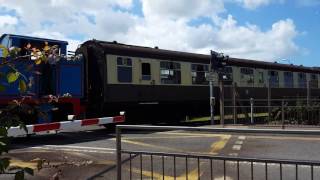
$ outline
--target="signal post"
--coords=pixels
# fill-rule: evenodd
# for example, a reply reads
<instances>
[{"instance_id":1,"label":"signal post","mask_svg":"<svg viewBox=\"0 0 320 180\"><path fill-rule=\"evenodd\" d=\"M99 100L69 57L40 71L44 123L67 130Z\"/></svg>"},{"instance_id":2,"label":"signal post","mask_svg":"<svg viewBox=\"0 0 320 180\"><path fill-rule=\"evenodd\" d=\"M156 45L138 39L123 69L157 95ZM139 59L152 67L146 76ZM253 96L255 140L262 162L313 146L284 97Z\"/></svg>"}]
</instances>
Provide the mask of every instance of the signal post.
<instances>
[{"instance_id":1,"label":"signal post","mask_svg":"<svg viewBox=\"0 0 320 180\"><path fill-rule=\"evenodd\" d=\"M220 89L220 96L224 96L223 90L224 92L223 84L223 80L225 76L224 76L223 72L225 65L226 67L226 62L229 58L229 56L225 56L221 53L217 53L217 52L211 50L210 67L210 72L208 77L207 78L209 82L210 90L210 117L211 125L214 125L214 108L215 104L214 89L214 82L215 72L218 73L218 79L217 77L219 84L218 82ZM224 125L224 111L223 102L224 97L220 97L220 108L221 124Z\"/></svg>"}]
</instances>

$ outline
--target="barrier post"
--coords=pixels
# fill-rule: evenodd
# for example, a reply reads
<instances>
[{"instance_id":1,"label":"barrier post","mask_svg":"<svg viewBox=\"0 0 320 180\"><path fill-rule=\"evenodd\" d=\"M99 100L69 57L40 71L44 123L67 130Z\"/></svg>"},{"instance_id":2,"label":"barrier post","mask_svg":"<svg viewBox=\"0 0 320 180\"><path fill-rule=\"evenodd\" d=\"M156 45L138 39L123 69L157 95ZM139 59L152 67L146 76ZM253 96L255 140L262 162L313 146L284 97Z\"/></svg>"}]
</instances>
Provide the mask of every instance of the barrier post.
<instances>
[{"instance_id":1,"label":"barrier post","mask_svg":"<svg viewBox=\"0 0 320 180\"><path fill-rule=\"evenodd\" d=\"M224 113L224 85L223 80L220 80L219 78L219 84L220 92L219 96L220 98L220 115L221 125L224 126L224 118L225 120Z\"/></svg>"},{"instance_id":2,"label":"barrier post","mask_svg":"<svg viewBox=\"0 0 320 180\"><path fill-rule=\"evenodd\" d=\"M237 114L236 99L236 85L237 87L236 82L233 82L233 89L232 87L233 91L232 89L233 93L232 91L233 97L232 95L233 105L233 114L234 124L238 123L237 122Z\"/></svg>"},{"instance_id":3,"label":"barrier post","mask_svg":"<svg viewBox=\"0 0 320 180\"><path fill-rule=\"evenodd\" d=\"M120 166L122 166L121 153L121 131L120 127L116 126L116 151L117 155L116 153L117 159L117 180L121 180L121 171L122 167Z\"/></svg>"},{"instance_id":4,"label":"barrier post","mask_svg":"<svg viewBox=\"0 0 320 180\"><path fill-rule=\"evenodd\" d=\"M271 120L271 90L270 81L270 77L268 80L267 96L268 100L267 98L268 113L268 122L272 121Z\"/></svg>"},{"instance_id":5,"label":"barrier post","mask_svg":"<svg viewBox=\"0 0 320 180\"><path fill-rule=\"evenodd\" d=\"M213 81L212 78L209 82L210 88L210 117L211 125L214 125L214 110L215 102L214 91L213 93L214 89Z\"/></svg>"},{"instance_id":6,"label":"barrier post","mask_svg":"<svg viewBox=\"0 0 320 180\"><path fill-rule=\"evenodd\" d=\"M307 105L309 108L310 104L310 98L311 94L310 96L311 92L311 84L309 80L307 82Z\"/></svg>"},{"instance_id":7,"label":"barrier post","mask_svg":"<svg viewBox=\"0 0 320 180\"><path fill-rule=\"evenodd\" d=\"M285 127L284 120L285 119L284 108L285 104L284 106L284 101L282 98L281 109L281 117L282 125L282 129L286 128Z\"/></svg>"},{"instance_id":8,"label":"barrier post","mask_svg":"<svg viewBox=\"0 0 320 180\"><path fill-rule=\"evenodd\" d=\"M252 98L250 98L250 112L251 124L254 124L253 109L254 103L254 99Z\"/></svg>"}]
</instances>

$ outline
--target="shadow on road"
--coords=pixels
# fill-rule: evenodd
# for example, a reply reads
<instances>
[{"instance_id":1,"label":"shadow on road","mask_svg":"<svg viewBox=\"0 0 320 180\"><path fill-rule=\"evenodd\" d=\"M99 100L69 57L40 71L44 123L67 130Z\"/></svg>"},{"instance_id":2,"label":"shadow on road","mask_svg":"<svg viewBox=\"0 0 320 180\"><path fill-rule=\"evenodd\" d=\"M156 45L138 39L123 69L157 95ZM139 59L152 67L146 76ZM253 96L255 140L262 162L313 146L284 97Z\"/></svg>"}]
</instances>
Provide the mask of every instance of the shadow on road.
<instances>
[{"instance_id":1,"label":"shadow on road","mask_svg":"<svg viewBox=\"0 0 320 180\"><path fill-rule=\"evenodd\" d=\"M34 135L26 137L21 137L11 138L10 144L10 148L11 150L24 148L32 146L51 145L66 145L93 141L104 140L108 139L115 138L115 133L109 130L105 129L95 129L91 130L76 132L61 132L56 134L40 135ZM154 133L149 131L126 130L121 132L123 133L121 134L147 134Z\"/></svg>"},{"instance_id":2,"label":"shadow on road","mask_svg":"<svg viewBox=\"0 0 320 180\"><path fill-rule=\"evenodd\" d=\"M12 138L11 141L10 148L13 149L17 149L24 148L27 146L51 145L61 145L77 143L93 141L101 140L115 137L114 134L109 131L105 129L94 129L96 130L91 130L79 132L62 132L57 134L39 135L33 135L28 137L24 137Z\"/></svg>"}]
</instances>

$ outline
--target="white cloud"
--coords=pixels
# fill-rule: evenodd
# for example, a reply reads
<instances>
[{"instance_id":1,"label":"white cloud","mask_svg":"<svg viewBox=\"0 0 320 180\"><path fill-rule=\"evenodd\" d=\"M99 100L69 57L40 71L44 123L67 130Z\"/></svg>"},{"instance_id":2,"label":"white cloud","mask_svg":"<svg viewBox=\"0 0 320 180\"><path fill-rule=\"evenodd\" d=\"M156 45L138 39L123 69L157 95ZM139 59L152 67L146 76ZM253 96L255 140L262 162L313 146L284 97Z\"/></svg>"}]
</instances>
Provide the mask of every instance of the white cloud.
<instances>
[{"instance_id":1,"label":"white cloud","mask_svg":"<svg viewBox=\"0 0 320 180\"><path fill-rule=\"evenodd\" d=\"M210 17L215 14L221 13L225 10L223 0L200 0L202 1L196 0L174 0L170 1L166 0L142 0L142 9L146 18L155 17L166 18L177 19L196 18L202 16Z\"/></svg>"},{"instance_id":2,"label":"white cloud","mask_svg":"<svg viewBox=\"0 0 320 180\"><path fill-rule=\"evenodd\" d=\"M3 15L1 16L0 14L0 28L3 28L5 26L9 26L16 25L18 23L18 19L15 17L7 15Z\"/></svg>"},{"instance_id":3,"label":"white cloud","mask_svg":"<svg viewBox=\"0 0 320 180\"><path fill-rule=\"evenodd\" d=\"M249 9L256 9L256 8L261 6L268 5L270 2L270 0L243 0L244 6Z\"/></svg>"},{"instance_id":4,"label":"white cloud","mask_svg":"<svg viewBox=\"0 0 320 180\"><path fill-rule=\"evenodd\" d=\"M67 1L61 0L41 1L33 0L28 1L12 0L0 0L0 6L4 7L9 10L14 10L19 17L21 22L21 26L14 26L11 23L10 30L15 33L24 34L36 34L33 32L46 32L48 35L56 33L63 35L62 39L67 39L75 34L83 35L87 38L95 38L111 40L117 34L126 32L131 25L135 22L135 16L118 10L116 11L112 9L116 7L127 9L132 6L132 0L84 0L80 3L76 0L71 0ZM91 22L90 17L92 17L96 24ZM48 25L43 26L44 22Z\"/></svg>"},{"instance_id":5,"label":"white cloud","mask_svg":"<svg viewBox=\"0 0 320 180\"><path fill-rule=\"evenodd\" d=\"M247 9L254 10L260 7L270 5L268 4L275 3L283 3L287 0L235 0L235 2L240 3L243 7ZM307 0L305 0L307 1L309 0ZM310 0L311 1L313 0Z\"/></svg>"},{"instance_id":6,"label":"white cloud","mask_svg":"<svg viewBox=\"0 0 320 180\"><path fill-rule=\"evenodd\" d=\"M232 55L236 57L249 58L271 61L273 61L279 58L284 58L292 54L297 53L299 47L294 43L294 39L298 33L292 20L290 19L282 20L275 22L269 30L265 31L261 31L258 26L252 25L242 26L238 26L236 22L230 15L226 21L222 24L220 29L215 36L220 37L216 40L215 44L221 45L216 48L222 51Z\"/></svg>"},{"instance_id":7,"label":"white cloud","mask_svg":"<svg viewBox=\"0 0 320 180\"><path fill-rule=\"evenodd\" d=\"M70 38L66 38L65 35L62 34L58 32L54 32L40 31L35 31L30 34L30 36L46 38L51 39L61 40L68 41L68 49L73 51L73 50L77 49L78 45L82 43L81 41L72 39Z\"/></svg>"},{"instance_id":8,"label":"white cloud","mask_svg":"<svg viewBox=\"0 0 320 180\"><path fill-rule=\"evenodd\" d=\"M31 35L68 40L71 45L69 49L73 50L80 43L91 38L110 41L117 40L118 42L134 44L144 46L159 46L160 48L202 53L208 54L210 49L221 51L236 57L250 58L273 61L279 58L284 58L296 52L300 49L294 41L298 33L292 20L288 19L276 21L266 32L262 30L255 24L239 25L235 19L230 15L226 18L221 17L221 13L226 13L223 0L204 0L200 1L190 0L177 0L173 1L155 0L141 0L143 17L134 14L131 10L133 3L131 0L85 0L80 3L76 0L71 0L67 1L61 0L41 1L32 0L28 1L12 0L0 0L0 7L3 6L7 9L15 11L18 17L12 17L13 19L0 22L7 25L5 29L1 28L0 32L9 31L20 34ZM191 26L189 21L194 20L204 17L212 21L200 23L196 26ZM17 23L23 24L17 27Z\"/></svg>"}]
</instances>

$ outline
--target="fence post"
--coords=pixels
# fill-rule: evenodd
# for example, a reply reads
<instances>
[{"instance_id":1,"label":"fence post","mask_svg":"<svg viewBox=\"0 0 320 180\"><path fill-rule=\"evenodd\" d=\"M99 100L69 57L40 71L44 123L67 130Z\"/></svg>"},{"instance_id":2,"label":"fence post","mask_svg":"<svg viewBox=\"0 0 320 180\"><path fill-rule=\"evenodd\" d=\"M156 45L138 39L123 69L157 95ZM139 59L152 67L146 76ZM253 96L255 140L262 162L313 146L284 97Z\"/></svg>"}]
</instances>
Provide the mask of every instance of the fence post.
<instances>
[{"instance_id":1,"label":"fence post","mask_svg":"<svg viewBox=\"0 0 320 180\"><path fill-rule=\"evenodd\" d=\"M121 155L121 131L120 127L116 126L116 151L117 155L116 153L117 157L117 180L121 180L121 171L122 167L121 169L122 164Z\"/></svg>"},{"instance_id":2,"label":"fence post","mask_svg":"<svg viewBox=\"0 0 320 180\"><path fill-rule=\"evenodd\" d=\"M307 84L307 105L309 108L310 104L310 92L311 94L310 89L311 89L310 86L310 82L308 79Z\"/></svg>"},{"instance_id":3,"label":"fence post","mask_svg":"<svg viewBox=\"0 0 320 180\"><path fill-rule=\"evenodd\" d=\"M268 123L270 123L271 119L270 115L271 117L271 92L270 79L268 79L268 84L267 99L268 113Z\"/></svg>"},{"instance_id":4,"label":"fence post","mask_svg":"<svg viewBox=\"0 0 320 180\"><path fill-rule=\"evenodd\" d=\"M219 93L220 99L220 115L221 125L224 126L224 87L223 80L219 80L220 94Z\"/></svg>"},{"instance_id":5,"label":"fence post","mask_svg":"<svg viewBox=\"0 0 320 180\"><path fill-rule=\"evenodd\" d=\"M310 103L311 85L310 80L308 80L307 83L307 113L308 123L310 123L310 110L309 112L310 108L311 102Z\"/></svg>"},{"instance_id":6,"label":"fence post","mask_svg":"<svg viewBox=\"0 0 320 180\"><path fill-rule=\"evenodd\" d=\"M234 124L238 123L237 122L237 115L236 100L236 86L237 86L236 82L233 82L233 86L232 90L233 96L232 95L233 104L233 114Z\"/></svg>"},{"instance_id":7,"label":"fence post","mask_svg":"<svg viewBox=\"0 0 320 180\"><path fill-rule=\"evenodd\" d=\"M254 124L253 109L254 103L254 99L252 98L250 98L250 112L251 124Z\"/></svg>"},{"instance_id":8,"label":"fence post","mask_svg":"<svg viewBox=\"0 0 320 180\"><path fill-rule=\"evenodd\" d=\"M281 109L281 115L282 125L282 129L286 128L285 127L284 121L285 117L284 110L284 101L282 98Z\"/></svg>"}]
</instances>

